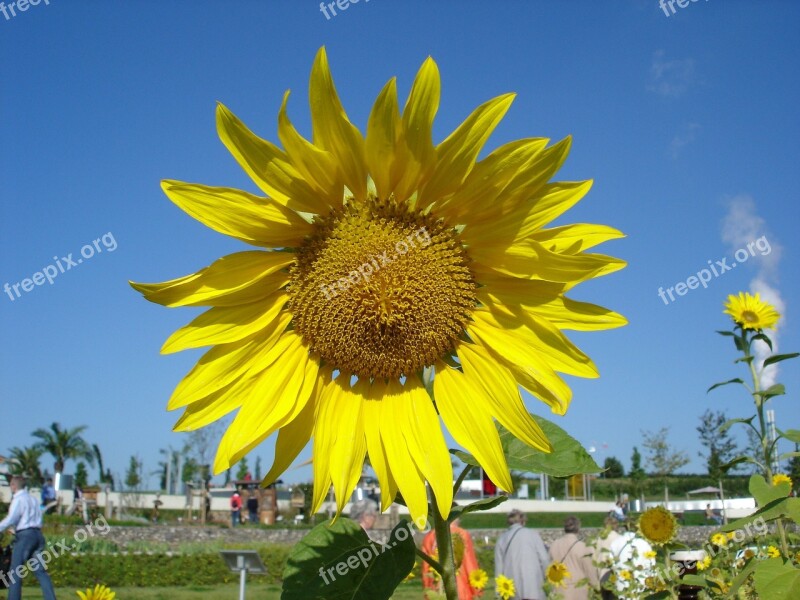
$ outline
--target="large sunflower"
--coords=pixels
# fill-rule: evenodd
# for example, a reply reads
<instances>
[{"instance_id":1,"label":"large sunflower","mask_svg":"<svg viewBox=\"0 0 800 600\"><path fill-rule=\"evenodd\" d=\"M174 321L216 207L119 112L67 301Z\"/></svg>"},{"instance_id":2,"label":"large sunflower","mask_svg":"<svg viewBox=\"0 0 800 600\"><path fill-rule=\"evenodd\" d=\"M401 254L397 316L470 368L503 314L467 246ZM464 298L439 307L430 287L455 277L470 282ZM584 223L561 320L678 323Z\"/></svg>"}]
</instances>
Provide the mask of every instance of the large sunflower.
<instances>
[{"instance_id":1,"label":"large sunflower","mask_svg":"<svg viewBox=\"0 0 800 600\"><path fill-rule=\"evenodd\" d=\"M314 512L320 507L332 483L340 511L358 482L366 454L380 482L384 510L400 491L417 523L427 518L426 480L434 493L441 514L448 515L452 499L452 468L439 417L459 444L475 455L497 486L508 491L512 486L494 419L530 446L549 452L550 444L521 401L519 385L563 415L572 397L559 373L596 378L595 364L566 338L561 330L600 330L624 325L623 317L606 309L566 298L565 293L578 283L621 269L625 262L586 250L623 234L607 226L581 224L542 228L585 196L592 182L547 183L568 156L570 138L548 147L547 139L531 138L510 142L478 161L482 147L513 101L510 93L482 104L443 142L434 146L431 133L440 93L439 69L430 57L420 67L401 115L394 78L381 91L370 114L365 137L347 118L331 78L325 50L318 51L310 78L312 141L300 136L287 117L288 91L278 114L278 133L283 149L258 137L221 104L216 112L220 139L267 197L233 189L170 181L161 184L167 196L187 213L215 230L262 249L227 255L195 274L158 284L131 284L149 300L168 306L211 306L209 310L170 336L162 353L212 346L174 391L167 408L185 408L175 428L184 431L202 427L233 411L238 412L221 440L214 465L215 473L226 469L277 430L275 461L264 482L276 480L313 437Z\"/></svg>"}]
</instances>

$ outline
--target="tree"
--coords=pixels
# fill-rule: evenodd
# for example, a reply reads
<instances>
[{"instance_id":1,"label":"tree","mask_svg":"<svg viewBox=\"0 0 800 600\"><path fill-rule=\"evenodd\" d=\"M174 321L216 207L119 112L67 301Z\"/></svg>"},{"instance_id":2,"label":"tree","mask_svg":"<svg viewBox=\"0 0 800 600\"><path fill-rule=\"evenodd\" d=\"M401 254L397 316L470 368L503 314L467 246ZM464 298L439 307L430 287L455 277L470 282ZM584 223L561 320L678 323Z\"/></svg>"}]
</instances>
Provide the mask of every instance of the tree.
<instances>
[{"instance_id":1,"label":"tree","mask_svg":"<svg viewBox=\"0 0 800 600\"><path fill-rule=\"evenodd\" d=\"M631 466L630 475L632 479L637 480L641 480L645 478L645 474L644 470L641 465L642 456L637 447L634 446L631 459Z\"/></svg>"},{"instance_id":2,"label":"tree","mask_svg":"<svg viewBox=\"0 0 800 600\"><path fill-rule=\"evenodd\" d=\"M669 428L664 427L655 432L651 432L643 431L643 446L648 451L647 462L652 472L657 476L664 480L665 500L668 501L668 493L666 477L690 462L688 455L683 451L672 451L668 443L667 439Z\"/></svg>"},{"instance_id":3,"label":"tree","mask_svg":"<svg viewBox=\"0 0 800 600\"><path fill-rule=\"evenodd\" d=\"M74 485L83 489L88 485L88 472L84 463L82 461L77 464L74 476Z\"/></svg>"},{"instance_id":4,"label":"tree","mask_svg":"<svg viewBox=\"0 0 800 600\"><path fill-rule=\"evenodd\" d=\"M620 478L624 477L624 468L621 462L616 457L610 456L605 459L603 467L605 470L603 477L608 478Z\"/></svg>"},{"instance_id":5,"label":"tree","mask_svg":"<svg viewBox=\"0 0 800 600\"><path fill-rule=\"evenodd\" d=\"M239 461L236 473L236 480L244 480L249 472L249 468L247 462L247 457L245 456Z\"/></svg>"},{"instance_id":6,"label":"tree","mask_svg":"<svg viewBox=\"0 0 800 600\"><path fill-rule=\"evenodd\" d=\"M724 474L722 467L736 456L738 452L737 444L730 436L730 429L721 430L721 428L728 420L724 412L720 411L715 412L707 409L700 418L701 424L696 429L700 435L701 444L707 449L707 454L700 452L700 456L705 458L709 476L718 481Z\"/></svg>"},{"instance_id":7,"label":"tree","mask_svg":"<svg viewBox=\"0 0 800 600\"><path fill-rule=\"evenodd\" d=\"M138 490L138 489L142 482L141 472L142 470L142 462L135 456L131 456L128 469L126 474L124 483L129 490Z\"/></svg>"},{"instance_id":8,"label":"tree","mask_svg":"<svg viewBox=\"0 0 800 600\"><path fill-rule=\"evenodd\" d=\"M262 478L262 472L261 457L257 455L255 462L254 473L254 477L255 479L260 481Z\"/></svg>"},{"instance_id":9,"label":"tree","mask_svg":"<svg viewBox=\"0 0 800 600\"><path fill-rule=\"evenodd\" d=\"M787 468L788 474L792 480L794 489L797 489L800 484L800 456L794 456L789 460ZM800 453L800 444L795 444L795 451Z\"/></svg>"},{"instance_id":10,"label":"tree","mask_svg":"<svg viewBox=\"0 0 800 600\"><path fill-rule=\"evenodd\" d=\"M92 444L92 451L94 455L97 462L99 475L98 482L101 484L107 483L112 485L113 489L113 479L111 475L110 469L106 471L104 467L102 456L99 448L97 444Z\"/></svg>"},{"instance_id":11,"label":"tree","mask_svg":"<svg viewBox=\"0 0 800 600\"><path fill-rule=\"evenodd\" d=\"M49 429L40 428L34 431L31 435L41 440L34 445L55 458L54 469L56 473L62 473L66 462L72 459L85 459L90 465L94 465L95 457L88 443L81 437L81 433L85 430L87 426L81 426L71 429L62 429L59 423L53 422Z\"/></svg>"},{"instance_id":12,"label":"tree","mask_svg":"<svg viewBox=\"0 0 800 600\"><path fill-rule=\"evenodd\" d=\"M11 474L24 476L31 486L40 486L43 482L43 478L39 462L42 454L43 450L35 446L22 448L14 447L10 449L9 465Z\"/></svg>"}]
</instances>

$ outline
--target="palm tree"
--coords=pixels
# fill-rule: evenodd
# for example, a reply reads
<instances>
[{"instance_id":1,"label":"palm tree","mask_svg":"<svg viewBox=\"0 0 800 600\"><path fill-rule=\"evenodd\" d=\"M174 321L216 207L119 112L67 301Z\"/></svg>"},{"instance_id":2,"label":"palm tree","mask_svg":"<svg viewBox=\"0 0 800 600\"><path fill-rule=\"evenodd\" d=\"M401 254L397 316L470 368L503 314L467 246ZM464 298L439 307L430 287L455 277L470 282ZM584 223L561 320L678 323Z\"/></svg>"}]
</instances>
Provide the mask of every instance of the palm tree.
<instances>
[{"instance_id":1,"label":"palm tree","mask_svg":"<svg viewBox=\"0 0 800 600\"><path fill-rule=\"evenodd\" d=\"M43 479L39 461L42 454L43 450L35 446L22 448L16 447L10 448L10 456L8 460L10 471L13 475L20 475L26 478L29 484L36 486L41 485Z\"/></svg>"},{"instance_id":2,"label":"palm tree","mask_svg":"<svg viewBox=\"0 0 800 600\"><path fill-rule=\"evenodd\" d=\"M41 439L34 446L52 455L55 460L54 469L57 474L63 472L66 461L72 459L83 459L93 466L95 457L90 446L80 435L87 427L81 426L71 429L62 429L59 423L53 422L49 429L39 428L33 432L32 436Z\"/></svg>"}]
</instances>

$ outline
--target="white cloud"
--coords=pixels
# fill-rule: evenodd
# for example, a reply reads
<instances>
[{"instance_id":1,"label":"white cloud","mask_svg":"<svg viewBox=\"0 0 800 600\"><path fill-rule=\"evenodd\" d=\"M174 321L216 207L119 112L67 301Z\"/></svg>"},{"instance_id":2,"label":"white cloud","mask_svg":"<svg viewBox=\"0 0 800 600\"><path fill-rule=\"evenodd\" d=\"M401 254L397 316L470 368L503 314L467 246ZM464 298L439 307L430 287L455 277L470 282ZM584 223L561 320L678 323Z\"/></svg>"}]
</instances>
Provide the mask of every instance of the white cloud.
<instances>
[{"instance_id":1,"label":"white cloud","mask_svg":"<svg viewBox=\"0 0 800 600\"><path fill-rule=\"evenodd\" d=\"M696 134L702 127L696 123L688 123L683 126L679 132L675 135L670 143L669 152L673 159L677 159L680 153L684 147L692 143L696 139Z\"/></svg>"},{"instance_id":2,"label":"white cloud","mask_svg":"<svg viewBox=\"0 0 800 600\"><path fill-rule=\"evenodd\" d=\"M679 60L666 60L664 50L657 50L654 54L650 69L650 80L646 89L662 96L676 98L682 96L696 79L695 70L695 61L690 58Z\"/></svg>"}]
</instances>

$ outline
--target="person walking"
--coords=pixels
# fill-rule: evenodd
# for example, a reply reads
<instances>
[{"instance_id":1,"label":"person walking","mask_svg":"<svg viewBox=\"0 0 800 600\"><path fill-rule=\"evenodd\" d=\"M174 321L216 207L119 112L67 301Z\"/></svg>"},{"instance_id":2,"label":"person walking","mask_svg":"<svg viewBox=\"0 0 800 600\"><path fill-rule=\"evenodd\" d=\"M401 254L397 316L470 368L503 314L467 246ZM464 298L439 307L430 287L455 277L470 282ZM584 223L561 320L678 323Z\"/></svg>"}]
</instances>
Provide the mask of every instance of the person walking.
<instances>
[{"instance_id":1,"label":"person walking","mask_svg":"<svg viewBox=\"0 0 800 600\"><path fill-rule=\"evenodd\" d=\"M45 539L42 533L42 515L39 502L27 492L25 479L20 476L13 476L10 482L12 497L7 517L0 522L0 533L12 526L16 532L12 553L10 570L3 578L5 584L9 586L8 600L21 600L22 577L32 571L37 579L42 590L44 600L55 600L55 594L51 579L45 569L46 561L42 561L42 553L45 548Z\"/></svg>"},{"instance_id":2,"label":"person walking","mask_svg":"<svg viewBox=\"0 0 800 600\"><path fill-rule=\"evenodd\" d=\"M230 500L231 515L232 521L232 527L236 527L240 522L241 518L242 500L237 490L234 492Z\"/></svg>"},{"instance_id":3,"label":"person walking","mask_svg":"<svg viewBox=\"0 0 800 600\"><path fill-rule=\"evenodd\" d=\"M547 550L539 534L536 530L525 527L526 519L525 513L515 509L508 514L507 521L509 528L498 538L495 548L495 574L507 577L514 581L515 593L512 600L544 600L546 595L543 589L546 570L550 560Z\"/></svg>"},{"instance_id":4,"label":"person walking","mask_svg":"<svg viewBox=\"0 0 800 600\"><path fill-rule=\"evenodd\" d=\"M552 561L564 564L570 576L564 580L565 588L559 590L564 600L589 600L589 586L597 588L599 584L597 571L592 562L592 552L577 535L580 530L580 520L574 516L570 516L565 519L564 530L566 534L553 542L549 550ZM579 584L583 580L588 580L588 586L584 583Z\"/></svg>"}]
</instances>

